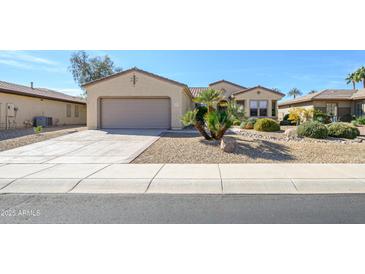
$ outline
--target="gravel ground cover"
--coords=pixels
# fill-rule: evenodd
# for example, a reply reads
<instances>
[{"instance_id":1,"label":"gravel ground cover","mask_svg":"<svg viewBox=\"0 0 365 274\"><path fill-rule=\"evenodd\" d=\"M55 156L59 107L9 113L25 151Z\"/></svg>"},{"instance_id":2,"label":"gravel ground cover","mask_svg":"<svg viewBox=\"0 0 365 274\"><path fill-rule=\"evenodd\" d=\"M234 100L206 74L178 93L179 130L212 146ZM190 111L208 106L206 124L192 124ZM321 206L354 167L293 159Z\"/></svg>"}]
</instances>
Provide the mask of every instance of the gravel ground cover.
<instances>
[{"instance_id":1,"label":"gravel ground cover","mask_svg":"<svg viewBox=\"0 0 365 274\"><path fill-rule=\"evenodd\" d=\"M7 150L26 145L42 141L61 136L79 131L86 130L86 127L75 126L73 127L61 127L45 128L43 133L38 134L34 134L33 129L22 129L5 131L0 131L0 151ZM16 137L20 135L22 137Z\"/></svg>"},{"instance_id":2,"label":"gravel ground cover","mask_svg":"<svg viewBox=\"0 0 365 274\"><path fill-rule=\"evenodd\" d=\"M365 163L365 142L359 143L323 142L301 141L281 139L273 139L259 138L236 134L228 134L226 138L234 138L237 143L236 150L232 153L226 153L221 150L219 146L219 142L206 141L201 136L196 133L176 132L168 132L133 161L133 163L282 163L286 162L299 163Z\"/></svg>"}]
</instances>

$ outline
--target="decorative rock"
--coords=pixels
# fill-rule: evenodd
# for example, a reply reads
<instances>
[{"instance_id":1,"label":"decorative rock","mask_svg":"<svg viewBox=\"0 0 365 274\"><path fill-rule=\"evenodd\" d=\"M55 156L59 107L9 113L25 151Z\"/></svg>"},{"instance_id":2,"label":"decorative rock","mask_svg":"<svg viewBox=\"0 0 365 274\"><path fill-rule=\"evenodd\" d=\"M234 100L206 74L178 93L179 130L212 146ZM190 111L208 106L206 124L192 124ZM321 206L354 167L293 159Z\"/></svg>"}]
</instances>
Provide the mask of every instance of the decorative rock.
<instances>
[{"instance_id":1,"label":"decorative rock","mask_svg":"<svg viewBox=\"0 0 365 274\"><path fill-rule=\"evenodd\" d=\"M288 138L293 138L297 137L297 132L296 128L288 128L290 129L286 129L284 133Z\"/></svg>"},{"instance_id":2,"label":"decorative rock","mask_svg":"<svg viewBox=\"0 0 365 274\"><path fill-rule=\"evenodd\" d=\"M265 140L277 142L292 142L313 143L330 143L345 144L349 144L360 143L365 144L365 136L360 136L353 140L340 138L330 137L330 136L326 139L314 139L303 137L298 136L295 128L290 128L286 129L284 133L278 134L274 136L266 135L253 131L243 130L241 129L236 132L237 133L248 138L249 140L260 141Z\"/></svg>"},{"instance_id":3,"label":"decorative rock","mask_svg":"<svg viewBox=\"0 0 365 274\"><path fill-rule=\"evenodd\" d=\"M233 139L225 138L224 137L221 141L220 147L224 152L231 153L235 150L236 144L235 140Z\"/></svg>"}]
</instances>

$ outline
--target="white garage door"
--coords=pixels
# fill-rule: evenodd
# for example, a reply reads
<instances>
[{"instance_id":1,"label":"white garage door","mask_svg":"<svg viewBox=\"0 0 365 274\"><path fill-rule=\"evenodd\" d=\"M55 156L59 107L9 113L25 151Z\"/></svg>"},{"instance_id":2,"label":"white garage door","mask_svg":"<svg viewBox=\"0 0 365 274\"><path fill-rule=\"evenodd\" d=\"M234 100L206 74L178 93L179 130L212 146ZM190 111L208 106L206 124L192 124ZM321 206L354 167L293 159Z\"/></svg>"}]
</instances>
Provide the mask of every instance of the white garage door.
<instances>
[{"instance_id":1,"label":"white garage door","mask_svg":"<svg viewBox=\"0 0 365 274\"><path fill-rule=\"evenodd\" d=\"M101 128L129 128L134 129L138 128L165 129L170 128L170 100L166 98L105 98L101 100Z\"/></svg>"}]
</instances>

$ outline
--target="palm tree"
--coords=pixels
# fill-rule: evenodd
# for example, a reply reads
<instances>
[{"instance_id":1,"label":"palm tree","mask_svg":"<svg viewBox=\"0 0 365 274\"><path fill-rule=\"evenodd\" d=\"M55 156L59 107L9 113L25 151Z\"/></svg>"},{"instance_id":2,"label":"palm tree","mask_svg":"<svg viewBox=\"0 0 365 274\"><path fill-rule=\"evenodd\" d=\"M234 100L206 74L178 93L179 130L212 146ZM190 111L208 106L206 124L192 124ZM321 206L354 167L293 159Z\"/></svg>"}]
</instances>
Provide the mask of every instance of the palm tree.
<instances>
[{"instance_id":1,"label":"palm tree","mask_svg":"<svg viewBox=\"0 0 365 274\"><path fill-rule=\"evenodd\" d=\"M317 90L312 90L308 92L308 94L312 94L317 93Z\"/></svg>"},{"instance_id":2,"label":"palm tree","mask_svg":"<svg viewBox=\"0 0 365 274\"><path fill-rule=\"evenodd\" d=\"M354 91L356 88L357 77L356 73L352 73L348 74L347 78L344 79L348 82L345 83L349 84L352 83Z\"/></svg>"},{"instance_id":3,"label":"palm tree","mask_svg":"<svg viewBox=\"0 0 365 274\"><path fill-rule=\"evenodd\" d=\"M210 112L214 110L214 106L216 106L222 99L222 93L223 92L212 89L208 89L200 93L198 97L197 97L193 100L194 102L206 105L208 109L208 112Z\"/></svg>"},{"instance_id":4,"label":"palm tree","mask_svg":"<svg viewBox=\"0 0 365 274\"><path fill-rule=\"evenodd\" d=\"M299 89L295 88L291 89L288 93L288 96L295 98L294 99L298 96L302 95L302 93Z\"/></svg>"},{"instance_id":5,"label":"palm tree","mask_svg":"<svg viewBox=\"0 0 365 274\"><path fill-rule=\"evenodd\" d=\"M360 68L355 72L356 78L355 77L356 82L361 82L361 81L363 82L363 86L365 89L365 67L363 66Z\"/></svg>"}]
</instances>

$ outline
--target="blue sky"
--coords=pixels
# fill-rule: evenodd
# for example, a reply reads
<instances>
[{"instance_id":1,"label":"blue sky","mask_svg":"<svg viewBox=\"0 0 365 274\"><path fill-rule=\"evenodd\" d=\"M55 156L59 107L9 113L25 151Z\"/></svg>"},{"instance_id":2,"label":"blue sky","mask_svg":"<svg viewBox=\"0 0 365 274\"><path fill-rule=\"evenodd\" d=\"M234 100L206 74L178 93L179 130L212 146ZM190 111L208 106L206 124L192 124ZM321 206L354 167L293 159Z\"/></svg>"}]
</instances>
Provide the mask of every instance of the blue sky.
<instances>
[{"instance_id":1,"label":"blue sky","mask_svg":"<svg viewBox=\"0 0 365 274\"><path fill-rule=\"evenodd\" d=\"M96 51L86 51L92 56L108 54L116 64L124 69L136 66L142 69L164 76L191 86L206 86L210 83L218 80L225 79L248 87L257 85L261 85L270 88L278 88L285 93L293 87L299 88L304 94L313 89L318 90L329 88L350 88L343 79L352 71L365 64L365 51L109 51L100 50ZM44 87L61 91L73 95L78 95L82 92L73 79L71 74L68 70L69 61L72 51L0 51L0 80L28 85L32 80L37 87Z\"/></svg>"}]
</instances>

